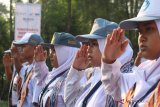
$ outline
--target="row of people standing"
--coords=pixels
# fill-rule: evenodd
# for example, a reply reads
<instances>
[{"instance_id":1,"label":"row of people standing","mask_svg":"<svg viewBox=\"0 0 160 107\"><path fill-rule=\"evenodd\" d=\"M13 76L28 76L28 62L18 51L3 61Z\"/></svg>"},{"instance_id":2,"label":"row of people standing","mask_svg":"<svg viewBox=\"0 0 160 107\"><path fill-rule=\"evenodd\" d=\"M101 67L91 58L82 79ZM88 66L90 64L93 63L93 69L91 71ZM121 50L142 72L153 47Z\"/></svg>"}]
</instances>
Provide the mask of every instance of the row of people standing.
<instances>
[{"instance_id":1,"label":"row of people standing","mask_svg":"<svg viewBox=\"0 0 160 107\"><path fill-rule=\"evenodd\" d=\"M153 7L159 3L159 1L151 0L145 0L137 17L132 19L126 20L120 23L120 29L117 23L100 18L95 19L92 29L90 33L91 34L79 35L75 37L71 34L62 32L58 33L54 33L51 43L43 43L42 39L39 35L27 33L19 42L12 43L18 48L16 49L12 49L12 54L16 50L17 52L23 51L17 55L13 55L15 59L15 63L20 62L20 64L14 64L17 72L17 87L11 89L16 89L18 98L15 106L22 107L30 107L34 106L47 107L113 107L117 106L132 107L160 107L159 94L160 85L158 85L159 81L159 73L160 37L159 29L160 23L159 24L160 8L154 9ZM139 32L139 43L141 55L148 60L138 66L132 66L131 63L133 52L128 39L124 37L124 29L138 28ZM47 56L43 47L47 47L46 46L50 48L50 58L53 69L49 72L48 68L45 62ZM16 59L20 59L22 55L22 61ZM86 74L89 74L88 78Z\"/></svg>"},{"instance_id":2,"label":"row of people standing","mask_svg":"<svg viewBox=\"0 0 160 107\"><path fill-rule=\"evenodd\" d=\"M101 69L100 71L101 63L101 58L103 51L107 34L112 33L113 29L117 28L119 24L100 18L95 19L95 20L90 34L82 35L75 37L69 33L59 32L55 32L51 41L51 43L44 43L40 35L30 33L26 33L21 40L17 42L13 42L14 48L17 47L16 49L11 49L12 53L19 55L13 55L14 59L18 59L19 60L21 56L24 62L20 61L15 62L15 64L18 63L20 68L18 72L18 67L16 67L17 76L14 77L14 85L12 82L12 91L14 91L12 94L12 102L13 106L24 107L40 106L43 107L67 107L65 106L71 107L76 106L74 107L87 106L88 104L91 106L104 106L108 103L114 107L115 105L114 101L111 96L106 95L103 88L101 80L100 82L101 76ZM128 45L127 50L119 59L123 65L131 60L133 54L133 50L131 48L129 44ZM50 47L50 57L51 65L53 66L52 71L49 72L49 70L45 62L47 57L46 58L47 54L43 47ZM91 90L92 92L88 99L85 98ZM129 68L131 64L126 64L127 66L123 68ZM87 78L87 74L90 74L90 77ZM105 101L107 97L108 97L108 102ZM101 97L101 100L98 100L98 97ZM89 98L94 95L96 97ZM81 41L82 47L80 44ZM88 102L93 101L90 103Z\"/></svg>"},{"instance_id":3,"label":"row of people standing","mask_svg":"<svg viewBox=\"0 0 160 107\"><path fill-rule=\"evenodd\" d=\"M9 75L13 74L10 87L9 98L9 106L16 107L28 107L37 106L38 98L39 95L43 87L41 86L35 85L37 81L35 77L34 79L33 72L33 65L34 55L34 51L37 45L44 41L43 40L39 35L31 33L26 33L23 38L19 41L17 42L13 42L13 43L10 50L11 51L11 55L9 55L5 54L3 58L3 62L5 66L5 71L7 75L8 73L7 77L11 77ZM14 69L13 72L8 68L11 68L11 62L13 62L15 67L15 71ZM11 59L13 60L8 60Z\"/></svg>"}]
</instances>

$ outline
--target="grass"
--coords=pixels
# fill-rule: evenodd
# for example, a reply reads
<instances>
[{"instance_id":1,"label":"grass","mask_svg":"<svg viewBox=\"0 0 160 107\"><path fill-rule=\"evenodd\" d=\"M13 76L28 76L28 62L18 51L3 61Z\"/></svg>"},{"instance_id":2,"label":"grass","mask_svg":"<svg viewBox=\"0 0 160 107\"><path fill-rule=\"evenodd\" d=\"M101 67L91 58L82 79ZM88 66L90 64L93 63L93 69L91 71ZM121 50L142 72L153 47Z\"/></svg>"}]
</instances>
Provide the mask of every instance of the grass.
<instances>
[{"instance_id":1,"label":"grass","mask_svg":"<svg viewBox=\"0 0 160 107\"><path fill-rule=\"evenodd\" d=\"M0 107L7 107L7 101L1 101L0 99Z\"/></svg>"}]
</instances>

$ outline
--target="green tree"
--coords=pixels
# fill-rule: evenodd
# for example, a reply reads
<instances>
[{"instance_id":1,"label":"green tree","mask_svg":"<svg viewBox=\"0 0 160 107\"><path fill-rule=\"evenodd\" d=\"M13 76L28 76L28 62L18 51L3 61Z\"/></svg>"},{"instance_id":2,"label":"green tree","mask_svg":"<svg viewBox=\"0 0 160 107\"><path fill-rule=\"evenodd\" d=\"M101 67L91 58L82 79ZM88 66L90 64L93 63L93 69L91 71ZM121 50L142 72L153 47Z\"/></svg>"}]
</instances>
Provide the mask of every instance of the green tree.
<instances>
[{"instance_id":1,"label":"green tree","mask_svg":"<svg viewBox=\"0 0 160 107\"><path fill-rule=\"evenodd\" d=\"M94 19L99 17L116 22L118 23L123 20L134 17L136 16L142 4L143 0L72 0L72 25L71 32L76 33L74 34L83 33L89 33L90 30ZM138 48L137 39L139 37L134 35L138 35L136 31L126 31L126 36L131 40L135 53L139 50Z\"/></svg>"},{"instance_id":2,"label":"green tree","mask_svg":"<svg viewBox=\"0 0 160 107\"><path fill-rule=\"evenodd\" d=\"M50 42L52 36L54 32L59 31L65 31L70 33L74 35L85 34L90 32L94 19L99 17L116 22L118 23L123 20L126 19L136 16L143 1L144 0L46 0L39 0L39 3L42 4L42 34L46 41L46 42ZM134 50L138 51L137 38L137 36L133 36L131 35L136 35L138 34L134 31L127 31L126 34L127 36L132 42Z\"/></svg>"},{"instance_id":3,"label":"green tree","mask_svg":"<svg viewBox=\"0 0 160 107\"><path fill-rule=\"evenodd\" d=\"M4 71L4 67L2 61L3 54L4 50L8 49L10 45L10 41L9 32L8 33L9 29L8 31L9 26L7 25L9 25L5 18L1 16L0 17L0 45L1 43L0 48L0 90L1 94L0 92L0 98L5 99L7 98L7 94L4 94L4 90L7 90L5 89L7 85L3 83L6 82L3 80L7 80L5 78Z\"/></svg>"},{"instance_id":4,"label":"green tree","mask_svg":"<svg viewBox=\"0 0 160 107\"><path fill-rule=\"evenodd\" d=\"M59 32L66 31L67 16L67 2L66 4L65 0L41 0L38 2L42 4L42 19L41 24L42 22L41 31L42 35L45 39L46 42L50 42L51 39L54 32Z\"/></svg>"}]
</instances>

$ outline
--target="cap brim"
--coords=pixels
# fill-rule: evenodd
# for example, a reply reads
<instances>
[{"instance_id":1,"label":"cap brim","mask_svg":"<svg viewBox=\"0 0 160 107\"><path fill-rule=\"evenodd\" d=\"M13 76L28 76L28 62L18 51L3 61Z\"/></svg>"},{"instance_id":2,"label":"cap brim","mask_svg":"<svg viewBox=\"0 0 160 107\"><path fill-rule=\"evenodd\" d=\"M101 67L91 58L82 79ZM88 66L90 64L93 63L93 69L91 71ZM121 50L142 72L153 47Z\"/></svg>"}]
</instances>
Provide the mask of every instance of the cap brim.
<instances>
[{"instance_id":1,"label":"cap brim","mask_svg":"<svg viewBox=\"0 0 160 107\"><path fill-rule=\"evenodd\" d=\"M40 43L40 45L41 45L45 48L50 48L54 46L53 44L47 43Z\"/></svg>"},{"instance_id":2,"label":"cap brim","mask_svg":"<svg viewBox=\"0 0 160 107\"><path fill-rule=\"evenodd\" d=\"M27 44L27 43L20 41L13 41L13 44L16 45L22 45Z\"/></svg>"},{"instance_id":3,"label":"cap brim","mask_svg":"<svg viewBox=\"0 0 160 107\"><path fill-rule=\"evenodd\" d=\"M136 17L126 20L122 21L122 23L121 21L119 25L120 27L120 28L128 30L137 28L138 27L138 23L141 22L150 21L158 19L160 19L160 17L152 16L138 16L140 17Z\"/></svg>"},{"instance_id":4,"label":"cap brim","mask_svg":"<svg viewBox=\"0 0 160 107\"><path fill-rule=\"evenodd\" d=\"M76 36L76 40L82 42L86 42L90 39L103 39L104 37L93 34L87 34L83 35L80 35Z\"/></svg>"},{"instance_id":5,"label":"cap brim","mask_svg":"<svg viewBox=\"0 0 160 107\"><path fill-rule=\"evenodd\" d=\"M5 53L11 53L11 50L9 49L5 51L3 52Z\"/></svg>"}]
</instances>

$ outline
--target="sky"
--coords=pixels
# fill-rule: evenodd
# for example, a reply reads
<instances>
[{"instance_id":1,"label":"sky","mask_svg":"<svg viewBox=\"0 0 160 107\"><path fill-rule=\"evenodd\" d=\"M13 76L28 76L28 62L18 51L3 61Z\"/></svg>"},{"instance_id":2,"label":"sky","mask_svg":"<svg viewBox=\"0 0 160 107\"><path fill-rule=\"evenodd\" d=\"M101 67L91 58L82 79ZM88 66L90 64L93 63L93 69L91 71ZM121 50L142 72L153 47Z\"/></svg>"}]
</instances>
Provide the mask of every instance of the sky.
<instances>
[{"instance_id":1,"label":"sky","mask_svg":"<svg viewBox=\"0 0 160 107\"><path fill-rule=\"evenodd\" d=\"M10 0L0 0L0 4L1 3L7 6L7 10L8 8L9 10ZM27 2L29 0L24 0L22 1Z\"/></svg>"},{"instance_id":2,"label":"sky","mask_svg":"<svg viewBox=\"0 0 160 107\"><path fill-rule=\"evenodd\" d=\"M2 3L8 6L9 6L9 1L11 0L0 0L0 3Z\"/></svg>"}]
</instances>

